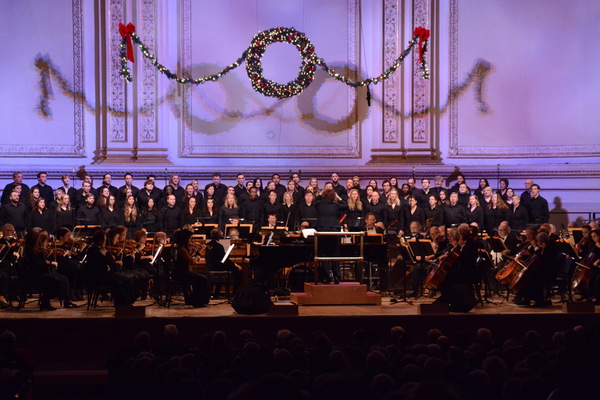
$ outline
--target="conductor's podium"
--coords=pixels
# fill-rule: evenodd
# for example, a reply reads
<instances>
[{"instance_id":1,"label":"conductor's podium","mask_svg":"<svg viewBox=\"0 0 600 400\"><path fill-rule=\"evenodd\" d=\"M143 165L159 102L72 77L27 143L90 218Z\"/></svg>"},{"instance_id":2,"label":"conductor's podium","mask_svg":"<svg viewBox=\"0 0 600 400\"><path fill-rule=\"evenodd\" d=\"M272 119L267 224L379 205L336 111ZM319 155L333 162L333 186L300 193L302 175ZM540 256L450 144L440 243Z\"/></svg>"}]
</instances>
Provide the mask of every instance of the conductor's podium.
<instances>
[{"instance_id":1,"label":"conductor's podium","mask_svg":"<svg viewBox=\"0 0 600 400\"><path fill-rule=\"evenodd\" d=\"M290 301L300 306L307 305L381 305L381 295L368 291L366 285L355 282L343 282L337 285L333 284L324 284L304 283L304 292L290 293Z\"/></svg>"}]
</instances>

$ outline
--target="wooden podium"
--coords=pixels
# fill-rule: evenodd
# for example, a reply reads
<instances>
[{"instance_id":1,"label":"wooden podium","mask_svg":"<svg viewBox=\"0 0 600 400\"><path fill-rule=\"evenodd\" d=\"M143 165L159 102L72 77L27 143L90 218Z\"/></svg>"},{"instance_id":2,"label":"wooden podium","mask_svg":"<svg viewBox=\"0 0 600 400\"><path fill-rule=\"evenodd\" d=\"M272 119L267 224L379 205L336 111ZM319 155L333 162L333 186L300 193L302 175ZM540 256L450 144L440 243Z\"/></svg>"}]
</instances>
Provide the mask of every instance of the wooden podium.
<instances>
[{"instance_id":1,"label":"wooden podium","mask_svg":"<svg viewBox=\"0 0 600 400\"><path fill-rule=\"evenodd\" d=\"M381 305L381 295L368 291L366 285L355 282L343 282L337 285L333 284L324 284L304 283L304 292L290 293L290 301L300 306L307 305Z\"/></svg>"}]
</instances>

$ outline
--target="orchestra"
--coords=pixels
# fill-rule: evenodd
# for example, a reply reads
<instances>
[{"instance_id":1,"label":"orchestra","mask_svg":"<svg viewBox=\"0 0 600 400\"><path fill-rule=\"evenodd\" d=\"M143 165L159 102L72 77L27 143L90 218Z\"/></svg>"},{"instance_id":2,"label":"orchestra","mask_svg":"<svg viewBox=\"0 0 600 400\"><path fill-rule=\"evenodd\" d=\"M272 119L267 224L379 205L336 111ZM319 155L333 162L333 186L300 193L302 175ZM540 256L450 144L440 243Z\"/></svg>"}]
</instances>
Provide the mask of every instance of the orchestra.
<instances>
[{"instance_id":1,"label":"orchestra","mask_svg":"<svg viewBox=\"0 0 600 400\"><path fill-rule=\"evenodd\" d=\"M175 173L162 191L153 175L146 177L142 191L136 188L131 173L124 174L124 185L116 189L109 174L104 174L100 188L94 188L91 174L84 175L80 190L70 187L70 176L61 177L63 185L54 192L46 182L47 173L38 173L38 183L29 189L20 172L13 173L13 181L5 187L0 208L0 309L9 307L12 299L25 295L14 287L13 280L40 290L40 310L53 310L51 299L59 299L66 308L75 307L74 301L82 301L92 282L110 292L116 306L128 306L149 296L161 296L166 280L177 279L190 286L189 305L204 307L210 300L210 282L206 273L197 272L198 265L208 265L208 269L232 271L234 293L242 284L242 270L246 279L259 279L262 273L253 274L252 255L240 263L218 259L225 254L221 241L233 234L256 254L266 246L306 246L306 240L295 239L303 229L312 228L325 232L360 231L384 237L383 257L390 262L376 264L382 291L399 289L386 287L393 265L400 259L407 267L404 272L416 297L429 292L439 296L435 302L448 303L451 311L467 311L474 298L475 285L483 275L496 282L495 289L514 294L514 304L542 307L549 304L549 294L560 267L558 260L564 240L545 228L549 218L547 201L541 196L541 188L530 179L526 180L526 191L518 196L504 177L497 191L493 192L486 178L480 178L477 190L471 191L462 174L450 189L444 188L443 177L435 177L435 187L430 187L430 178L421 179L422 189L416 189L414 177L403 183L394 177L382 181L381 191L373 178L363 190L359 176L348 177L344 187L336 171L326 183L312 177L304 189L300 173L293 173L281 184L280 174L273 174L270 181L246 179L246 174L238 173L234 187L225 185L217 172L202 191L196 178L187 184ZM578 300L600 301L600 235L595 222L580 228L581 238L572 244L573 253L566 257L573 267L571 287ZM339 261L311 263L301 256L303 267L317 268L322 283L339 283L342 279ZM336 236L324 236L319 239L319 256L338 256L353 244ZM259 241L261 226L271 224L288 228L278 241ZM428 242L433 250L429 254L416 254L409 244L411 240ZM492 264L482 271L480 259L483 250ZM204 237L192 248L192 238L198 234ZM499 241L500 249L491 249L493 240ZM363 271L357 271L353 279L360 279ZM250 226L248 234L240 225ZM476 236L469 228L478 227Z\"/></svg>"}]
</instances>

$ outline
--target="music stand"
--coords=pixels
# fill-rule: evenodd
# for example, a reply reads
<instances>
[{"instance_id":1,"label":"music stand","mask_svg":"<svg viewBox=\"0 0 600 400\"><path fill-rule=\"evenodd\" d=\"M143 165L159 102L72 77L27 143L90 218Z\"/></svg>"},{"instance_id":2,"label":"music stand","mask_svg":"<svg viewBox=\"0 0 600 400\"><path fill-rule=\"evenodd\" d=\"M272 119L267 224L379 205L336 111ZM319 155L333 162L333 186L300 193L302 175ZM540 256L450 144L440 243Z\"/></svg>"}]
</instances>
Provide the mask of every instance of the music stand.
<instances>
[{"instance_id":1,"label":"music stand","mask_svg":"<svg viewBox=\"0 0 600 400\"><path fill-rule=\"evenodd\" d=\"M411 250L415 261L419 263L420 267L424 270L426 261L425 262L425 257L435 254L432 244L432 240L426 239L413 238L409 240L408 239L407 243ZM421 296L421 288L420 287L416 300ZM420 259L416 258L420 256Z\"/></svg>"},{"instance_id":2,"label":"music stand","mask_svg":"<svg viewBox=\"0 0 600 400\"><path fill-rule=\"evenodd\" d=\"M194 231L194 234L201 234L206 236L204 237L210 237L211 231L214 229L218 228L218 224L193 224L192 227Z\"/></svg>"},{"instance_id":3,"label":"music stand","mask_svg":"<svg viewBox=\"0 0 600 400\"><path fill-rule=\"evenodd\" d=\"M251 224L226 224L225 227L225 234L226 238L231 236L230 231L232 229L237 229L239 233L239 238L242 239L248 239L252 233L252 229L253 225Z\"/></svg>"},{"instance_id":4,"label":"music stand","mask_svg":"<svg viewBox=\"0 0 600 400\"><path fill-rule=\"evenodd\" d=\"M412 253L410 246L404 244L398 245L399 253L399 257L403 262L402 272L403 278L403 297L399 300L394 296L390 299L390 303L396 304L404 302L412 306L413 302L407 299L407 280L408 264L416 265L416 261ZM388 264L388 284L392 283L391 282L391 272ZM396 263L399 261L397 259ZM393 286L397 287L396 285Z\"/></svg>"},{"instance_id":5,"label":"music stand","mask_svg":"<svg viewBox=\"0 0 600 400\"><path fill-rule=\"evenodd\" d=\"M260 235L264 236L262 243L264 245L279 244L281 240L281 236L286 236L288 228L285 226L274 226L276 227L263 226L260 230Z\"/></svg>"}]
</instances>

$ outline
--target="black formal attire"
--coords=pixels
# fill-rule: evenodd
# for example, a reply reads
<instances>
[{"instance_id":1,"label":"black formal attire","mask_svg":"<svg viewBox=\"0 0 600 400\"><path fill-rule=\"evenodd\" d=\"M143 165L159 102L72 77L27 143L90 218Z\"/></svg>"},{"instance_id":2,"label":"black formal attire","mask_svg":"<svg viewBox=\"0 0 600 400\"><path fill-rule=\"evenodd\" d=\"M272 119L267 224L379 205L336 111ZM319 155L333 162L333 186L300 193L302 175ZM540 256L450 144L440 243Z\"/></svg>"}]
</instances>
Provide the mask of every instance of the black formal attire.
<instances>
[{"instance_id":1,"label":"black formal attire","mask_svg":"<svg viewBox=\"0 0 600 400\"><path fill-rule=\"evenodd\" d=\"M119 205L123 205L125 203L126 197L127 185L123 185L118 189L119 193L118 197L116 198ZM130 187L132 192L132 196L137 199L137 197L139 193L139 189L135 186L131 185Z\"/></svg>"},{"instance_id":2,"label":"black formal attire","mask_svg":"<svg viewBox=\"0 0 600 400\"><path fill-rule=\"evenodd\" d=\"M210 298L209 289L208 278L204 275L198 272L190 270L190 267L194 262L187 248L179 247L177 249L177 258L176 258L172 275L174 279L187 283L192 287L192 292L189 300L191 305L194 307L202 307L209 303Z\"/></svg>"},{"instance_id":3,"label":"black formal attire","mask_svg":"<svg viewBox=\"0 0 600 400\"><path fill-rule=\"evenodd\" d=\"M25 232L27 224L27 207L22 203L17 203L16 205L9 201L9 203L3 205L0 209L0 221L2 225L9 223L13 225L17 233L21 233Z\"/></svg>"},{"instance_id":4,"label":"black formal attire","mask_svg":"<svg viewBox=\"0 0 600 400\"><path fill-rule=\"evenodd\" d=\"M475 222L480 229L484 229L485 217L484 209L480 206L476 206L472 211L469 206L465 208L466 218L466 223L470 225L471 223Z\"/></svg>"},{"instance_id":5,"label":"black formal attire","mask_svg":"<svg viewBox=\"0 0 600 400\"><path fill-rule=\"evenodd\" d=\"M466 212L464 207L458 204L454 205L456 206L448 205L444 207L444 216L446 227L450 228L454 225L459 225L467 222Z\"/></svg>"},{"instance_id":6,"label":"black formal attire","mask_svg":"<svg viewBox=\"0 0 600 400\"><path fill-rule=\"evenodd\" d=\"M526 207L527 209L529 206L529 202L531 199L531 192L526 190L527 191L522 192L521 197L520 195L521 205Z\"/></svg>"},{"instance_id":7,"label":"black formal attire","mask_svg":"<svg viewBox=\"0 0 600 400\"><path fill-rule=\"evenodd\" d=\"M149 232L157 232L162 230L162 224L160 212L154 207L151 211L146 208L141 211L140 216L140 224L141 228L145 228Z\"/></svg>"},{"instance_id":8,"label":"black formal attire","mask_svg":"<svg viewBox=\"0 0 600 400\"><path fill-rule=\"evenodd\" d=\"M384 218L386 205L380 201L376 204L374 204L371 202L367 203L365 209L366 207L366 213L371 213L375 214L376 222L384 222Z\"/></svg>"},{"instance_id":9,"label":"black formal attire","mask_svg":"<svg viewBox=\"0 0 600 400\"><path fill-rule=\"evenodd\" d=\"M211 215L211 213L207 211L202 211L201 214L202 219L202 223L207 224L218 224L219 222L219 215L218 211L214 211Z\"/></svg>"},{"instance_id":10,"label":"black formal attire","mask_svg":"<svg viewBox=\"0 0 600 400\"><path fill-rule=\"evenodd\" d=\"M185 195L185 191L183 187L180 185L175 188L171 183L171 185L173 188L173 193L175 196L176 200L176 204L181 207L183 203L183 199Z\"/></svg>"},{"instance_id":11,"label":"black formal attire","mask_svg":"<svg viewBox=\"0 0 600 400\"><path fill-rule=\"evenodd\" d=\"M77 209L83 208L86 207L86 202L85 195L89 193L94 194L95 201L96 199L97 201L98 197L96 193L95 195L90 189L90 192L84 192L81 188L76 191L75 196L75 202L71 204Z\"/></svg>"},{"instance_id":12,"label":"black formal attire","mask_svg":"<svg viewBox=\"0 0 600 400\"><path fill-rule=\"evenodd\" d=\"M127 236L128 238L132 238L135 233L141 226L140 219L141 221L141 216L139 210L137 210L135 218L130 213L129 220L125 217L123 210L122 211L122 221L124 226L127 227Z\"/></svg>"},{"instance_id":13,"label":"black formal attire","mask_svg":"<svg viewBox=\"0 0 600 400\"><path fill-rule=\"evenodd\" d=\"M295 202L288 207L286 204L282 204L281 208L282 218L284 222L284 226L288 227L288 230L295 230L296 216L297 205Z\"/></svg>"},{"instance_id":14,"label":"black formal attire","mask_svg":"<svg viewBox=\"0 0 600 400\"><path fill-rule=\"evenodd\" d=\"M114 208L111 210L106 207L100 208L101 221L101 225L103 229L115 227L117 226L122 225L122 213L118 210Z\"/></svg>"},{"instance_id":15,"label":"black formal attire","mask_svg":"<svg viewBox=\"0 0 600 400\"><path fill-rule=\"evenodd\" d=\"M498 227L501 222L508 220L508 208L503 208L498 207L494 208L488 208L484 210L484 225L486 232L490 235L495 235Z\"/></svg>"},{"instance_id":16,"label":"black formal attire","mask_svg":"<svg viewBox=\"0 0 600 400\"><path fill-rule=\"evenodd\" d=\"M413 222L417 222L421 225L422 229L425 225L426 220L426 216L425 211L421 208L417 206L413 213L409 206L409 208L407 208L406 213L406 227L405 232L409 232L410 230L410 224Z\"/></svg>"},{"instance_id":17,"label":"black formal attire","mask_svg":"<svg viewBox=\"0 0 600 400\"><path fill-rule=\"evenodd\" d=\"M296 221L299 226L304 222L308 222L310 228L314 228L316 226L317 216L317 210L314 201L310 206L303 202L303 203L299 204L297 210L296 217Z\"/></svg>"},{"instance_id":18,"label":"black formal attire","mask_svg":"<svg viewBox=\"0 0 600 400\"><path fill-rule=\"evenodd\" d=\"M460 251L460 255L454 267L450 269L440 287L441 296L434 302L448 304L449 310L453 312L469 312L477 303L474 293L473 284L477 282L480 277L477 265L478 251L478 242L471 240L464 245Z\"/></svg>"},{"instance_id":19,"label":"black formal attire","mask_svg":"<svg viewBox=\"0 0 600 400\"><path fill-rule=\"evenodd\" d=\"M76 215L76 223L79 225L100 225L100 209L96 206L89 207L84 205L83 207L79 208Z\"/></svg>"},{"instance_id":20,"label":"black formal attire","mask_svg":"<svg viewBox=\"0 0 600 400\"><path fill-rule=\"evenodd\" d=\"M418 206L422 208L423 209L429 208L429 197L432 195L436 196L437 199L438 195L438 192L431 188L426 192L423 190L419 190L417 199L418 203Z\"/></svg>"},{"instance_id":21,"label":"black formal attire","mask_svg":"<svg viewBox=\"0 0 600 400\"><path fill-rule=\"evenodd\" d=\"M526 207L521 204L515 208L510 209L508 214L509 224L511 228L520 231L524 230L529 222L529 215Z\"/></svg>"},{"instance_id":22,"label":"black formal attire","mask_svg":"<svg viewBox=\"0 0 600 400\"><path fill-rule=\"evenodd\" d=\"M533 273L531 277L527 282L522 292L524 302L528 305L533 300L536 306L550 305L551 303L546 301L547 295L543 292L552 285L557 275L557 268L559 257L558 258L559 249L556 243L548 242L546 248L538 248L535 252L541 259L539 266Z\"/></svg>"},{"instance_id":23,"label":"black formal attire","mask_svg":"<svg viewBox=\"0 0 600 400\"><path fill-rule=\"evenodd\" d=\"M186 208L181 211L180 220L180 226L182 227L185 225L191 225L196 224L196 222L200 220L201 216L201 210L197 208L194 209L192 213L189 212L189 208Z\"/></svg>"},{"instance_id":24,"label":"black formal attire","mask_svg":"<svg viewBox=\"0 0 600 400\"><path fill-rule=\"evenodd\" d=\"M240 207L228 207L224 205L219 208L218 222L219 220L219 229L224 232L226 224L230 224L230 218L235 217L241 218Z\"/></svg>"},{"instance_id":25,"label":"black formal attire","mask_svg":"<svg viewBox=\"0 0 600 400\"><path fill-rule=\"evenodd\" d=\"M161 210L161 216L160 218L162 222L163 230L168 236L171 236L175 230L179 228L181 209L176 206L171 207L167 206Z\"/></svg>"},{"instance_id":26,"label":"black formal attire","mask_svg":"<svg viewBox=\"0 0 600 400\"><path fill-rule=\"evenodd\" d=\"M320 200L315 205L317 213L317 220L316 229L320 232L340 232L340 227L339 219L341 211L345 211L348 207L345 202L333 202L329 200ZM340 236L322 236L318 238L319 242L319 256L326 257L339 257ZM325 275L325 281L330 282L332 273L335 281L339 283L340 277L340 266L339 261L323 261L323 267Z\"/></svg>"},{"instance_id":27,"label":"black formal attire","mask_svg":"<svg viewBox=\"0 0 600 400\"><path fill-rule=\"evenodd\" d=\"M536 198L531 198L527 205L529 213L530 223L536 224L540 224L547 223L549 219L549 211L548 204L547 200L542 197L538 195Z\"/></svg>"},{"instance_id":28,"label":"black formal attire","mask_svg":"<svg viewBox=\"0 0 600 400\"><path fill-rule=\"evenodd\" d=\"M140 208L144 208L147 206L149 199L153 198L155 206L156 207L157 207L160 201L161 195L162 197L162 192L159 190L153 190L157 188L154 188L149 194L145 188L139 192L137 196L137 203Z\"/></svg>"},{"instance_id":29,"label":"black formal attire","mask_svg":"<svg viewBox=\"0 0 600 400\"><path fill-rule=\"evenodd\" d=\"M35 252L31 249L25 249L23 256L20 273L24 275L24 279L31 284L38 286L42 290L41 307L50 306L50 298L58 297L63 300L69 300L69 283L67 277L56 272L55 267L47 261L42 252Z\"/></svg>"},{"instance_id":30,"label":"black formal attire","mask_svg":"<svg viewBox=\"0 0 600 400\"><path fill-rule=\"evenodd\" d=\"M236 184L234 187L234 192L235 196L239 199L241 194L247 191L245 185Z\"/></svg>"},{"instance_id":31,"label":"black formal attire","mask_svg":"<svg viewBox=\"0 0 600 400\"><path fill-rule=\"evenodd\" d=\"M464 194L458 193L458 199L457 203L461 205L466 208L467 208L469 204L470 194L471 193L466 193Z\"/></svg>"},{"instance_id":32,"label":"black formal attire","mask_svg":"<svg viewBox=\"0 0 600 400\"><path fill-rule=\"evenodd\" d=\"M39 183L31 187L31 191L35 188L39 189L40 196L46 200L46 204L49 205L54 199L54 193L52 187L46 184L43 185Z\"/></svg>"},{"instance_id":33,"label":"black formal attire","mask_svg":"<svg viewBox=\"0 0 600 400\"><path fill-rule=\"evenodd\" d=\"M248 198L240 208L240 217L243 218L245 223L252 223L256 227L261 224L262 221L263 203L258 197L254 199ZM258 229L253 229L255 233Z\"/></svg>"},{"instance_id":34,"label":"black formal attire","mask_svg":"<svg viewBox=\"0 0 600 400\"><path fill-rule=\"evenodd\" d=\"M436 206L432 209L429 205L424 209L426 221L431 219L431 226L440 226L444 225L444 211L442 207L440 206Z\"/></svg>"},{"instance_id":35,"label":"black formal attire","mask_svg":"<svg viewBox=\"0 0 600 400\"><path fill-rule=\"evenodd\" d=\"M64 210L60 208L56 208L53 212L54 225L54 229L57 230L60 228L65 227L72 230L75 225L75 211L71 209L72 210Z\"/></svg>"},{"instance_id":36,"label":"black formal attire","mask_svg":"<svg viewBox=\"0 0 600 400\"><path fill-rule=\"evenodd\" d=\"M338 182L337 184L333 184L333 188L334 190L340 198L345 198L347 195L347 191L345 187Z\"/></svg>"},{"instance_id":37,"label":"black formal attire","mask_svg":"<svg viewBox=\"0 0 600 400\"><path fill-rule=\"evenodd\" d=\"M225 249L217 240L211 240L206 245L205 253L206 259L206 264L209 271L229 271L233 277L234 289L234 294L242 284L242 271L237 268L233 262L228 257L223 263L222 260L225 255ZM217 294L220 292L220 287L215 287L214 293Z\"/></svg>"},{"instance_id":38,"label":"black formal attire","mask_svg":"<svg viewBox=\"0 0 600 400\"><path fill-rule=\"evenodd\" d=\"M77 206L76 199L77 189L76 189L72 187L64 188L66 187L62 186L58 189L63 189L64 192L68 195L70 199L70 203L72 207L76 207ZM117 198L117 196L114 197Z\"/></svg>"},{"instance_id":39,"label":"black formal attire","mask_svg":"<svg viewBox=\"0 0 600 400\"><path fill-rule=\"evenodd\" d=\"M275 213L277 222L282 220L282 207L281 203L277 200L274 204L268 201L263 204L262 209L262 219L261 223L266 226L267 222L269 214ZM246 206L241 206L244 207Z\"/></svg>"},{"instance_id":40,"label":"black formal attire","mask_svg":"<svg viewBox=\"0 0 600 400\"><path fill-rule=\"evenodd\" d=\"M104 187L108 188L110 195L114 196L116 200L117 199L118 201L119 195L119 189L116 187L112 185L107 185L103 183L102 185L97 188L99 193Z\"/></svg>"},{"instance_id":41,"label":"black formal attire","mask_svg":"<svg viewBox=\"0 0 600 400\"><path fill-rule=\"evenodd\" d=\"M34 210L28 214L28 230L38 227L50 233L54 233L54 226L52 212L47 209L41 210L43 211Z\"/></svg>"},{"instance_id":42,"label":"black formal attire","mask_svg":"<svg viewBox=\"0 0 600 400\"><path fill-rule=\"evenodd\" d=\"M283 195L286 191L287 190L286 186L285 186L281 184L276 184L275 190L278 196L278 202L282 202L283 200Z\"/></svg>"},{"instance_id":43,"label":"black formal attire","mask_svg":"<svg viewBox=\"0 0 600 400\"><path fill-rule=\"evenodd\" d=\"M15 182L10 182L12 183L7 184L4 189L2 193L1 201L2 205L10 204L10 196L15 186ZM30 190L29 186L23 183L22 182L21 187L20 201L24 203L28 198Z\"/></svg>"},{"instance_id":44,"label":"black formal attire","mask_svg":"<svg viewBox=\"0 0 600 400\"><path fill-rule=\"evenodd\" d=\"M401 230L405 230L406 222L406 208L402 206L397 205L393 207L388 204L384 210L384 223L388 230L393 230L397 231Z\"/></svg>"},{"instance_id":45,"label":"black formal attire","mask_svg":"<svg viewBox=\"0 0 600 400\"><path fill-rule=\"evenodd\" d=\"M214 196L220 204L223 204L225 198L227 194L227 186L221 183L217 184L219 185L213 185L215 184L211 183L205 186L204 194L206 198L206 196L207 191L208 187L213 186L215 190L214 191Z\"/></svg>"},{"instance_id":46,"label":"black formal attire","mask_svg":"<svg viewBox=\"0 0 600 400\"><path fill-rule=\"evenodd\" d=\"M346 212L346 218L344 222L347 226L350 231L360 230L364 224L365 211L364 206L365 203L363 203L363 208L359 210L358 208L352 209L348 208Z\"/></svg>"},{"instance_id":47,"label":"black formal attire","mask_svg":"<svg viewBox=\"0 0 600 400\"><path fill-rule=\"evenodd\" d=\"M129 275L120 271L112 255L101 251L95 244L88 249L86 261L83 267L83 274L85 285L89 288L96 288L101 289L106 287L110 288L114 302L115 307L125 307L131 305L135 302L134 285L133 278Z\"/></svg>"}]
</instances>

